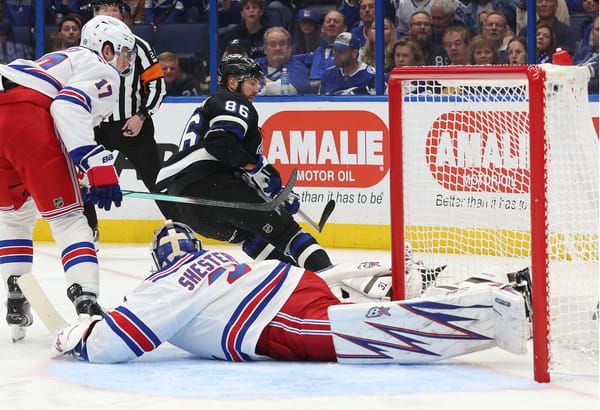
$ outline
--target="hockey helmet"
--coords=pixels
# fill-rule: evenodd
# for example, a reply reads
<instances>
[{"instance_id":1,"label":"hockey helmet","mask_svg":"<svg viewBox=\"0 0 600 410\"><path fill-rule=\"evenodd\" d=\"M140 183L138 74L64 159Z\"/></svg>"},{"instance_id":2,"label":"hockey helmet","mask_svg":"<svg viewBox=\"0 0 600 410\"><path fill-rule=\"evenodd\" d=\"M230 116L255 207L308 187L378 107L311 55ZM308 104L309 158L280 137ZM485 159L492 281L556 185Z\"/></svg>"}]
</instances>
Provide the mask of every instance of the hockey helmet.
<instances>
[{"instance_id":1,"label":"hockey helmet","mask_svg":"<svg viewBox=\"0 0 600 410\"><path fill-rule=\"evenodd\" d=\"M155 232L151 247L151 253L156 266L160 269L184 256L189 253L196 252L202 250L202 244L190 227L180 222L175 222L171 220L167 220L164 225Z\"/></svg>"},{"instance_id":2,"label":"hockey helmet","mask_svg":"<svg viewBox=\"0 0 600 410\"><path fill-rule=\"evenodd\" d=\"M253 59L237 54L232 54L222 58L217 69L218 79L218 83L221 85L225 84L228 76L233 76L241 83L249 78L255 78L259 80L262 80L264 76L262 69Z\"/></svg>"},{"instance_id":3,"label":"hockey helmet","mask_svg":"<svg viewBox=\"0 0 600 410\"><path fill-rule=\"evenodd\" d=\"M120 73L125 76L131 71L130 69L133 65L136 55L135 37L127 25L118 19L108 16L95 16L82 27L80 45L93 51L102 56L102 48L107 41L112 44L116 56L108 63L117 69L117 61L119 56L123 53L125 48L127 48L126 55L129 62L129 68Z\"/></svg>"}]
</instances>

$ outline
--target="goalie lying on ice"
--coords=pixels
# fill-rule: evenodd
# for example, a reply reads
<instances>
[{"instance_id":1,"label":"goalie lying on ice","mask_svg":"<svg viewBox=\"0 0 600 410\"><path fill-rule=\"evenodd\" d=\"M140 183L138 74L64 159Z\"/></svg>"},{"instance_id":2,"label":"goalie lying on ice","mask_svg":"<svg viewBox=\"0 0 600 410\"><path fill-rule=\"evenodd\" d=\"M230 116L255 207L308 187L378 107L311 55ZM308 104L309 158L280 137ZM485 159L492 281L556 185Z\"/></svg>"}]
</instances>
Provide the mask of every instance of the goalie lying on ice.
<instances>
[{"instance_id":1,"label":"goalie lying on ice","mask_svg":"<svg viewBox=\"0 0 600 410\"><path fill-rule=\"evenodd\" d=\"M327 283L315 273L278 261L264 261L250 265L238 262L229 254L204 249L189 227L180 223L168 221L155 234L151 253L158 269L149 276L127 296L124 303L100 316L80 315L79 320L58 330L53 345L55 357L67 355L91 362L107 363L128 361L155 349L165 341L202 358L240 361L273 359L286 360L338 361L345 363L417 363L438 360L498 346L516 353L523 353L528 327L523 296L509 285L480 279L434 293L427 297L398 302L343 303L332 294Z\"/></svg>"}]
</instances>

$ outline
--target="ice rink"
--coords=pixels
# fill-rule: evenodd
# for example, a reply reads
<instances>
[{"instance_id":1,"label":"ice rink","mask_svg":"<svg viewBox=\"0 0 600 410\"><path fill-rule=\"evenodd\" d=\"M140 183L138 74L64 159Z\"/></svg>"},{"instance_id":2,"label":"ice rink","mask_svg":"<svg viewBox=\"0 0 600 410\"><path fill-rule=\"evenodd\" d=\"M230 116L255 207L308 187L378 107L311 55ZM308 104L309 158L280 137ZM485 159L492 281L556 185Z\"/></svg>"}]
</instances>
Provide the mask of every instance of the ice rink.
<instances>
[{"instance_id":1,"label":"ice rink","mask_svg":"<svg viewBox=\"0 0 600 410\"><path fill-rule=\"evenodd\" d=\"M411 366L389 365L355 366L337 364L264 362L232 363L201 360L167 345L131 363L114 365L96 365L70 360L50 360L51 336L37 318L24 341L12 344L8 327L4 323L4 308L0 336L0 409L109 409L113 410L192 409L210 410L215 409L337 409L412 409L462 410L467 409L560 409L589 410L599 408L598 377L588 377L553 374L551 384L537 384L533 380L531 347L526 356L519 356L495 349L432 365ZM101 303L105 308L117 305L123 296L148 274L152 265L147 246L140 244L128 245L102 243L99 255L101 271ZM61 313L69 320L75 320L74 311L65 294L65 284L58 251L52 243L36 243L34 251L34 273ZM330 250L334 261L378 260L389 263L389 253L382 251ZM237 247L222 247L245 261Z\"/></svg>"}]
</instances>

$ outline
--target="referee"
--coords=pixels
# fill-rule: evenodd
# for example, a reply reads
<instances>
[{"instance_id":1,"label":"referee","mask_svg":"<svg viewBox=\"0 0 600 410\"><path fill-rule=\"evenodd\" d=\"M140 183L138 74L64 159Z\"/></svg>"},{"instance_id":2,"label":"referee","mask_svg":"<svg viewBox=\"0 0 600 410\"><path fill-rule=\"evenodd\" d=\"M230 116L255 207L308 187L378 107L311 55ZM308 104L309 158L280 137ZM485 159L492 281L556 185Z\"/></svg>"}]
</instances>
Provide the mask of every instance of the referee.
<instances>
[{"instance_id":1,"label":"referee","mask_svg":"<svg viewBox=\"0 0 600 410\"><path fill-rule=\"evenodd\" d=\"M136 35L137 54L133 73L121 78L118 104L109 118L94 129L96 142L103 145L109 150L118 150L130 161L145 185L149 191L153 191L156 178L162 163L154 136L155 132L152 115L158 111L166 91L165 80L154 50L150 44ZM94 16L101 15L111 16L123 20L123 13L124 3L120 0L92 0L91 4ZM88 222L94 233L94 237L97 247L98 237L98 229L97 218L93 204L86 202L85 211ZM157 202L159 209L167 219L176 218L175 205L163 202Z\"/></svg>"}]
</instances>

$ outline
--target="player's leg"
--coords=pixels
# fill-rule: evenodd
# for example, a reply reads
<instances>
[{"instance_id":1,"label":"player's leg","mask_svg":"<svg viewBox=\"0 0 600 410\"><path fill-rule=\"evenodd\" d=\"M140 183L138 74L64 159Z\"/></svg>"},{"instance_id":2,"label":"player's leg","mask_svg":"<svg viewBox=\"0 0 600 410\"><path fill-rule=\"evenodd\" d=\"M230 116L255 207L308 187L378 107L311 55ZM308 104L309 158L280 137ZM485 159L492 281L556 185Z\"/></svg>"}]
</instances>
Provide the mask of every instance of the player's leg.
<instances>
[{"instance_id":1,"label":"player's leg","mask_svg":"<svg viewBox=\"0 0 600 410\"><path fill-rule=\"evenodd\" d=\"M491 282L465 282L457 286L441 287L420 298L395 302L376 302L330 307L329 313L338 362L346 363L428 363L491 348L497 346L517 354L525 353L525 344L528 334L524 298L510 286Z\"/></svg>"},{"instance_id":2,"label":"player's leg","mask_svg":"<svg viewBox=\"0 0 600 410\"><path fill-rule=\"evenodd\" d=\"M392 293L392 274L391 267L383 265L376 261L365 261L353 264L349 263L338 264L318 273L329 285L332 291L341 301L351 303L358 303L378 301L390 301ZM434 268L428 268L421 262L415 260L410 243L405 243L405 289L406 299L414 298L420 296L425 290L434 285L439 273L445 269L445 265Z\"/></svg>"},{"instance_id":3,"label":"player's leg","mask_svg":"<svg viewBox=\"0 0 600 410\"><path fill-rule=\"evenodd\" d=\"M327 311L330 306L340 304L339 300L330 292L325 282L312 272L306 271L295 290L279 312L262 332L257 344L257 353L279 360L336 361L336 356Z\"/></svg>"},{"instance_id":4,"label":"player's leg","mask_svg":"<svg viewBox=\"0 0 600 410\"><path fill-rule=\"evenodd\" d=\"M101 314L101 309L96 300L99 293L99 273L97 257L93 240L93 234L84 215L80 188L75 167L55 135L52 120L48 112L43 112L35 118L40 127L31 141L24 140L25 159L14 165L24 182L27 190L32 197L42 218L48 221L55 241L61 252L61 259L68 287L67 294L75 306L77 313ZM33 150L31 146L40 148Z\"/></svg>"},{"instance_id":5,"label":"player's leg","mask_svg":"<svg viewBox=\"0 0 600 410\"><path fill-rule=\"evenodd\" d=\"M99 249L99 237L98 220L96 211L95 206L91 201L84 202L84 215L86 218L88 225L92 230L93 234L93 241L97 252Z\"/></svg>"},{"instance_id":6,"label":"player's leg","mask_svg":"<svg viewBox=\"0 0 600 410\"><path fill-rule=\"evenodd\" d=\"M189 226L197 233L205 237L222 241L241 245L244 252L256 261L275 259L294 264L294 260L280 252L272 245L265 241L262 237L255 235L248 231L243 230L223 218L221 211L215 212L214 207L209 207L194 205L180 204L179 208L180 212L178 220Z\"/></svg>"},{"instance_id":7,"label":"player's leg","mask_svg":"<svg viewBox=\"0 0 600 410\"><path fill-rule=\"evenodd\" d=\"M202 209L189 207L180 207L182 220L199 233L209 237L234 243L243 243L243 248L252 257L276 257L292 261L297 265L316 272L332 265L327 254L313 236L303 231L290 214L284 210L279 210L267 212L236 209L230 208L202 207ZM230 201L251 202L259 203L264 201L255 190L238 177L226 174L218 174L210 177L210 183L202 181L188 185L183 192L176 192L175 194L194 196ZM230 229L224 231L224 225L228 225ZM270 251L269 244L275 249Z\"/></svg>"},{"instance_id":8,"label":"player's leg","mask_svg":"<svg viewBox=\"0 0 600 410\"><path fill-rule=\"evenodd\" d=\"M0 269L3 285L7 292L7 310L6 319L11 328L13 342L25 338L25 328L33 323L30 308L17 283L18 277L32 270L33 258L33 248L32 233L37 215L35 205L29 198L24 180L20 174L21 161L29 157L30 153L45 149L44 141L36 142L29 139L40 134L44 135L42 128L48 126L50 130L54 130L47 111L51 100L27 89L18 88L6 93L0 93ZM27 118L39 127L34 133L22 120L25 111ZM56 138L52 132L54 143L56 143Z\"/></svg>"},{"instance_id":9,"label":"player's leg","mask_svg":"<svg viewBox=\"0 0 600 410\"><path fill-rule=\"evenodd\" d=\"M26 334L26 327L30 326L33 322L29 304L18 285L17 280L21 275L32 271L33 257L33 249L32 232L37 216L36 208L32 200L27 200L18 210L4 211L0 212L0 270L4 287L7 292L6 308L7 306L6 320L11 328L11 335L14 342L23 339ZM0 207L4 206L6 196L0 192ZM4 177L5 173L0 173L0 177Z\"/></svg>"}]
</instances>

